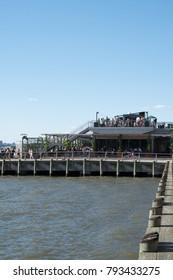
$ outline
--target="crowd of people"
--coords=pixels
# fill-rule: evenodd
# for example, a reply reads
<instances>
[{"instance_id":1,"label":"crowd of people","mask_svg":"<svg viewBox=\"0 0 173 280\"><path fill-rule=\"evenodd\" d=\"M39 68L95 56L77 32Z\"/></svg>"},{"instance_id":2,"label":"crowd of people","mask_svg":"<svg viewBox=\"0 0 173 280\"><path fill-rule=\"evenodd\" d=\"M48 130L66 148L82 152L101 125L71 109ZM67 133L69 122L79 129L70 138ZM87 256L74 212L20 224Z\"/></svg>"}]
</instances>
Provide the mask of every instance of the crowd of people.
<instances>
[{"instance_id":1,"label":"crowd of people","mask_svg":"<svg viewBox=\"0 0 173 280\"><path fill-rule=\"evenodd\" d=\"M3 159L18 158L20 158L20 149L11 148L7 147L8 148L1 148L0 153L0 158Z\"/></svg>"},{"instance_id":2,"label":"crowd of people","mask_svg":"<svg viewBox=\"0 0 173 280\"><path fill-rule=\"evenodd\" d=\"M33 151L30 147L28 151L29 152L23 152L23 156L25 159L25 157L30 159L39 158L37 157L41 158L44 153L47 154L55 154L59 152L68 152L66 151L75 152L81 152L85 153L92 150L92 148L88 146L82 147L80 147L76 145L75 145L70 148L71 149L66 149L66 148L62 146L53 150L53 149L48 152L39 152L41 151L33 152ZM0 159L18 159L22 158L22 155L20 149L10 148L1 148L0 153Z\"/></svg>"},{"instance_id":3,"label":"crowd of people","mask_svg":"<svg viewBox=\"0 0 173 280\"><path fill-rule=\"evenodd\" d=\"M111 119L107 117L106 118L102 118L97 120L97 126L102 127L156 127L157 123L157 118L153 117L151 117L149 118L142 115L141 116L139 115L135 117L137 118L131 117L130 118L130 113L128 117L128 115L119 116L115 116L115 117Z\"/></svg>"}]
</instances>

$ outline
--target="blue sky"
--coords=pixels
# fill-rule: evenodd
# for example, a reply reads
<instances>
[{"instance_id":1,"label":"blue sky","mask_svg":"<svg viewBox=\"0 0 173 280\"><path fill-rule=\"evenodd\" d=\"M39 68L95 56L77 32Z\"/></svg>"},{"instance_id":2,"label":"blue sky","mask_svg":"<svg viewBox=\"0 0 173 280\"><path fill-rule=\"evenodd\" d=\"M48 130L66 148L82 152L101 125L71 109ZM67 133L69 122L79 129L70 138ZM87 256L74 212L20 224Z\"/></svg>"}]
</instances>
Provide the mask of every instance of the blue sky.
<instances>
[{"instance_id":1,"label":"blue sky","mask_svg":"<svg viewBox=\"0 0 173 280\"><path fill-rule=\"evenodd\" d=\"M147 111L157 117L158 121L173 121L173 103L172 99L173 83L173 0L163 0L41 0L0 0L0 85L1 103L0 116L1 124L0 137L4 142L21 140L21 133L26 133L30 136L39 136L44 133L60 133L71 132L88 121L95 119L97 110L100 117L112 117L119 114L142 111Z\"/></svg>"}]
</instances>

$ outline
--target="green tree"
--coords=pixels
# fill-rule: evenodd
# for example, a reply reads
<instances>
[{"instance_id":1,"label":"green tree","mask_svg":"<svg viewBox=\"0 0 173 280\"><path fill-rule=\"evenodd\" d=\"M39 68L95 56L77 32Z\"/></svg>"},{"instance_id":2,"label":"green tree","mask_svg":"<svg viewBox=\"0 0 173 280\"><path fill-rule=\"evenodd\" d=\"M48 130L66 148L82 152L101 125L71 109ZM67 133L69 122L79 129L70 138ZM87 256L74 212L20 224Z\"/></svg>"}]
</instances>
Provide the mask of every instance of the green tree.
<instances>
[{"instance_id":1,"label":"green tree","mask_svg":"<svg viewBox=\"0 0 173 280\"><path fill-rule=\"evenodd\" d=\"M63 144L65 148L67 151L71 150L71 148L72 144L71 144L70 140L65 140Z\"/></svg>"},{"instance_id":2,"label":"green tree","mask_svg":"<svg viewBox=\"0 0 173 280\"><path fill-rule=\"evenodd\" d=\"M50 147L51 141L47 138L45 138L43 142L43 144L45 151L48 151L49 147Z\"/></svg>"},{"instance_id":3,"label":"green tree","mask_svg":"<svg viewBox=\"0 0 173 280\"><path fill-rule=\"evenodd\" d=\"M95 138L93 138L92 143L92 147L93 151L96 151L96 142Z\"/></svg>"}]
</instances>

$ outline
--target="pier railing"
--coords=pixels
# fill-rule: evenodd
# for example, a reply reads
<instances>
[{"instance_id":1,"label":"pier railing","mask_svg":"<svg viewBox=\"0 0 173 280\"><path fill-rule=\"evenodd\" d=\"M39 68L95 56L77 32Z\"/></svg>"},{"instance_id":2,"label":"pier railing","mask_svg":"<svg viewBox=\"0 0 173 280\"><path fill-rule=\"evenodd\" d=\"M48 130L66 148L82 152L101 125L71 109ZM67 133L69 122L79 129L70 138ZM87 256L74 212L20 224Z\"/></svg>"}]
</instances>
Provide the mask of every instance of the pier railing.
<instances>
[{"instance_id":1,"label":"pier railing","mask_svg":"<svg viewBox=\"0 0 173 280\"><path fill-rule=\"evenodd\" d=\"M161 160L171 160L172 158L172 154L168 153L141 153L137 152L133 153L127 152L115 152L93 151L87 150L89 151L67 151L47 152L39 152L33 153L33 159L72 159L70 160L77 159L82 159L86 158L87 159L101 159L110 160L108 159L114 160L112 159L118 160L116 159L125 160L139 160L137 161L144 160L156 160L154 161ZM30 159L30 157L29 153L25 153L18 155L16 155L11 153L7 153L5 154L0 154L0 159L18 159L16 158L25 159Z\"/></svg>"},{"instance_id":2,"label":"pier railing","mask_svg":"<svg viewBox=\"0 0 173 280\"><path fill-rule=\"evenodd\" d=\"M151 159L151 160L166 159L164 160L170 159L172 158L172 154L154 153L139 153L113 152L93 151L84 151L86 152L80 151L56 151L58 152L41 153L37 153L33 154L34 158L38 158L45 159L43 158L67 159L65 158L74 159L81 158L81 159L85 158L90 159L111 159L134 160ZM24 154L22 158L28 158L28 154Z\"/></svg>"}]
</instances>

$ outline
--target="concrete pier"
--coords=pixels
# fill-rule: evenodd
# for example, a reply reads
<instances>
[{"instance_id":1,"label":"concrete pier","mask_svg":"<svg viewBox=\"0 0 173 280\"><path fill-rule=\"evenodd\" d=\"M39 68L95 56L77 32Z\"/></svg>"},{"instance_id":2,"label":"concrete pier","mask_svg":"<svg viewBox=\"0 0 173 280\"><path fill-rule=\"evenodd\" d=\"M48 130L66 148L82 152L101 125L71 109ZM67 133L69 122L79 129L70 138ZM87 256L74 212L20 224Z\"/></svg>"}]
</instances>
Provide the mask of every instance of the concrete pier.
<instances>
[{"instance_id":1,"label":"concrete pier","mask_svg":"<svg viewBox=\"0 0 173 280\"><path fill-rule=\"evenodd\" d=\"M142 238L139 248L139 260L173 260L173 164L170 160L166 165L159 183L158 190L156 194L156 199L153 200L152 207L149 212L149 220L147 229L145 234L151 234L155 231L158 235L158 242L154 241L147 244L147 246L144 246ZM156 210L159 209L159 211Z\"/></svg>"},{"instance_id":2,"label":"concrete pier","mask_svg":"<svg viewBox=\"0 0 173 280\"><path fill-rule=\"evenodd\" d=\"M157 161L151 160L145 161L130 160L132 161L118 160L96 159L66 159L59 159L59 160L50 158L52 159L12 159L0 160L0 171L2 176L9 175L32 175L63 176L122 176L143 177L147 176L154 177L161 177L165 166L165 161Z\"/></svg>"}]
</instances>

